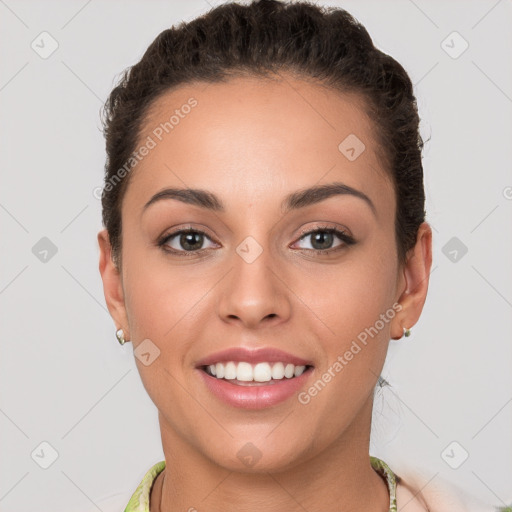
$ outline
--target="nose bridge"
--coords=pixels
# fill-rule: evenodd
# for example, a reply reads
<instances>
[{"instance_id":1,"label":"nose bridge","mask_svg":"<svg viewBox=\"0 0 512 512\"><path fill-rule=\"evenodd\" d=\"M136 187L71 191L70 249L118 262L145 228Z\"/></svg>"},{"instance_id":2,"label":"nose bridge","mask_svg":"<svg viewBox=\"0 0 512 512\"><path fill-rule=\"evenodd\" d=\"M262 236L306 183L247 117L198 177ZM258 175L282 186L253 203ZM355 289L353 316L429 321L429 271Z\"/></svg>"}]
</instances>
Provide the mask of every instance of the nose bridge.
<instances>
[{"instance_id":1,"label":"nose bridge","mask_svg":"<svg viewBox=\"0 0 512 512\"><path fill-rule=\"evenodd\" d=\"M261 241L256 240L256 237L248 236L236 246L230 261L231 270L227 279L222 287L218 313L224 320L237 319L247 325L253 327L265 320L278 317L282 320L286 319L290 313L290 306L283 279L279 277L279 263L273 256L266 239L262 235L258 237Z\"/></svg>"}]
</instances>

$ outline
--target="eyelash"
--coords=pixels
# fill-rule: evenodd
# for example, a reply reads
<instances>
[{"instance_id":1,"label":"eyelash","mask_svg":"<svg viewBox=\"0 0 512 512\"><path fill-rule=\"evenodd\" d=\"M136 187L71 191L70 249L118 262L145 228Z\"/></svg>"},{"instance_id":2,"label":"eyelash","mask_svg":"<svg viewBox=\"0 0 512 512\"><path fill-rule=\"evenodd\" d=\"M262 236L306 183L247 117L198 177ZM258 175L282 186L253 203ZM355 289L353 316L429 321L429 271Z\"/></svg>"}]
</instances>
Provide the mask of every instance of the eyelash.
<instances>
[{"instance_id":1,"label":"eyelash","mask_svg":"<svg viewBox=\"0 0 512 512\"><path fill-rule=\"evenodd\" d=\"M331 254L348 246L352 245L356 243L355 239L342 230L332 227L325 226L321 227L318 227L312 230L301 232L298 241L308 236L319 232L322 233L327 233L336 235L343 243L342 245L326 250L316 249L297 249L300 251L314 252L322 255ZM210 239L209 235L200 229L190 228L179 230L163 236L157 243L157 244L164 252L173 254L182 257L193 257L208 249L203 249L192 251L179 251L172 249L166 248L165 245L168 241L177 236L182 234L193 233L200 234Z\"/></svg>"}]
</instances>

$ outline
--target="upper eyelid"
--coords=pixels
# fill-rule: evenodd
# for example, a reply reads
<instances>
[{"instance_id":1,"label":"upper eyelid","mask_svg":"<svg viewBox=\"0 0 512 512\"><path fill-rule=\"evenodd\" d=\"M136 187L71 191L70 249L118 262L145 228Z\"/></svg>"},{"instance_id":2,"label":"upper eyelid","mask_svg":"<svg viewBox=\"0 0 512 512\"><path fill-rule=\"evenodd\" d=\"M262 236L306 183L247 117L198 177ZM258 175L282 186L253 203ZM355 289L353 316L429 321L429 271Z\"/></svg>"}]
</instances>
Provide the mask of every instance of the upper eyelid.
<instances>
[{"instance_id":1,"label":"upper eyelid","mask_svg":"<svg viewBox=\"0 0 512 512\"><path fill-rule=\"evenodd\" d=\"M202 229L189 227L190 228L181 228L175 231L166 234L160 237L160 243L167 243L169 240L174 238L181 234L186 233L199 233L203 235L207 238L214 243L219 243L214 240L212 236L208 234L205 230Z\"/></svg>"},{"instance_id":2,"label":"upper eyelid","mask_svg":"<svg viewBox=\"0 0 512 512\"><path fill-rule=\"evenodd\" d=\"M305 231L305 232L300 235L296 242L293 242L294 244L311 235L317 232L330 232L334 234L336 238L342 242L342 245L352 245L357 242L354 237L343 229L338 227L320 227ZM302 249L305 250L309 250L319 252L323 250L315 249ZM334 251L336 248L325 249L324 251Z\"/></svg>"},{"instance_id":3,"label":"upper eyelid","mask_svg":"<svg viewBox=\"0 0 512 512\"><path fill-rule=\"evenodd\" d=\"M318 231L337 231L343 233L344 233L350 236L349 231L349 230L343 227L337 225L331 224L326 224L328 225L317 226L312 228L308 228L301 231L299 235L299 239L304 236Z\"/></svg>"}]
</instances>

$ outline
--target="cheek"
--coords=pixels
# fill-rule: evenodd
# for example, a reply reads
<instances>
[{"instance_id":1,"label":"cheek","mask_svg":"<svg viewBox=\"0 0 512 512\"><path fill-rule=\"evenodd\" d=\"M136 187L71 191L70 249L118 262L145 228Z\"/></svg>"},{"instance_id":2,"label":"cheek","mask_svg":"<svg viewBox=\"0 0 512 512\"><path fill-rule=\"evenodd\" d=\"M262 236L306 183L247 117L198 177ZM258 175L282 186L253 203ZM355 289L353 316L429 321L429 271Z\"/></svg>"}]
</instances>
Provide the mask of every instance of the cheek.
<instances>
[{"instance_id":1,"label":"cheek","mask_svg":"<svg viewBox=\"0 0 512 512\"><path fill-rule=\"evenodd\" d=\"M306 304L315 304L311 308L318 316L310 315L314 322L311 326L325 356L315 378L321 380L317 387L308 391L304 399L311 400L311 405L320 409L334 407L350 417L369 395L381 371L387 352L391 322L396 313L394 307L394 284L396 277L395 255L391 246L382 240L363 248L339 264L324 267L322 278L301 279L301 289L298 293ZM334 430L340 426L334 421Z\"/></svg>"},{"instance_id":2,"label":"cheek","mask_svg":"<svg viewBox=\"0 0 512 512\"><path fill-rule=\"evenodd\" d=\"M395 314L393 307L393 285L396 269L391 258L382 258L375 252L368 257L364 256L362 250L360 259L355 257L339 265L332 265L328 270L324 269L323 280L302 278L300 295L306 304L315 304L311 308L316 315L308 315L312 320L309 327L314 333L324 355L321 366L315 370L316 375L311 387L300 397L307 410L311 411L311 419L328 411L338 411L339 415L330 418L328 427L324 425L326 438L339 432L343 422L348 422L370 395L381 371L387 351L391 321Z\"/></svg>"},{"instance_id":3,"label":"cheek","mask_svg":"<svg viewBox=\"0 0 512 512\"><path fill-rule=\"evenodd\" d=\"M160 340L172 335L174 327L181 318L191 314L194 306L203 294L205 284L198 279L190 280L190 272L187 267L169 263L155 248L149 249L141 244L130 243L127 236L125 257L123 270L124 278L125 303L132 336L135 340L141 340L145 338Z\"/></svg>"},{"instance_id":4,"label":"cheek","mask_svg":"<svg viewBox=\"0 0 512 512\"><path fill-rule=\"evenodd\" d=\"M337 264L327 265L314 275L309 273L304 276L296 276L300 285L296 294L303 298L303 302L314 314L310 318L317 318L319 326L329 339L337 339L342 345L349 339L355 338L362 330L373 325L393 304L394 294L394 284L396 280L396 268L393 258L380 257L378 253L362 250L353 256Z\"/></svg>"}]
</instances>

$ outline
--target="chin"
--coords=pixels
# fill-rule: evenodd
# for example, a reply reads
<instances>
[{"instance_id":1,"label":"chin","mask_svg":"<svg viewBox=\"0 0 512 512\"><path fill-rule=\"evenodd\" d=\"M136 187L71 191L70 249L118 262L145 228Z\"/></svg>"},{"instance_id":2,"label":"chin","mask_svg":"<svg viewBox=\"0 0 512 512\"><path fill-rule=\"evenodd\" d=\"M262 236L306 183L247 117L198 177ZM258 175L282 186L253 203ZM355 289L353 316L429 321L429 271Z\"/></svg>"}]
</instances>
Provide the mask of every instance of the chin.
<instances>
[{"instance_id":1,"label":"chin","mask_svg":"<svg viewBox=\"0 0 512 512\"><path fill-rule=\"evenodd\" d=\"M233 441L232 445L229 450L225 447L218 453L209 454L213 461L220 466L230 471L241 473L256 474L277 473L286 471L304 462L303 445L301 447L299 441L297 445L283 446L276 446L265 441L264 437L259 441L251 441L246 438L242 441Z\"/></svg>"}]
</instances>

